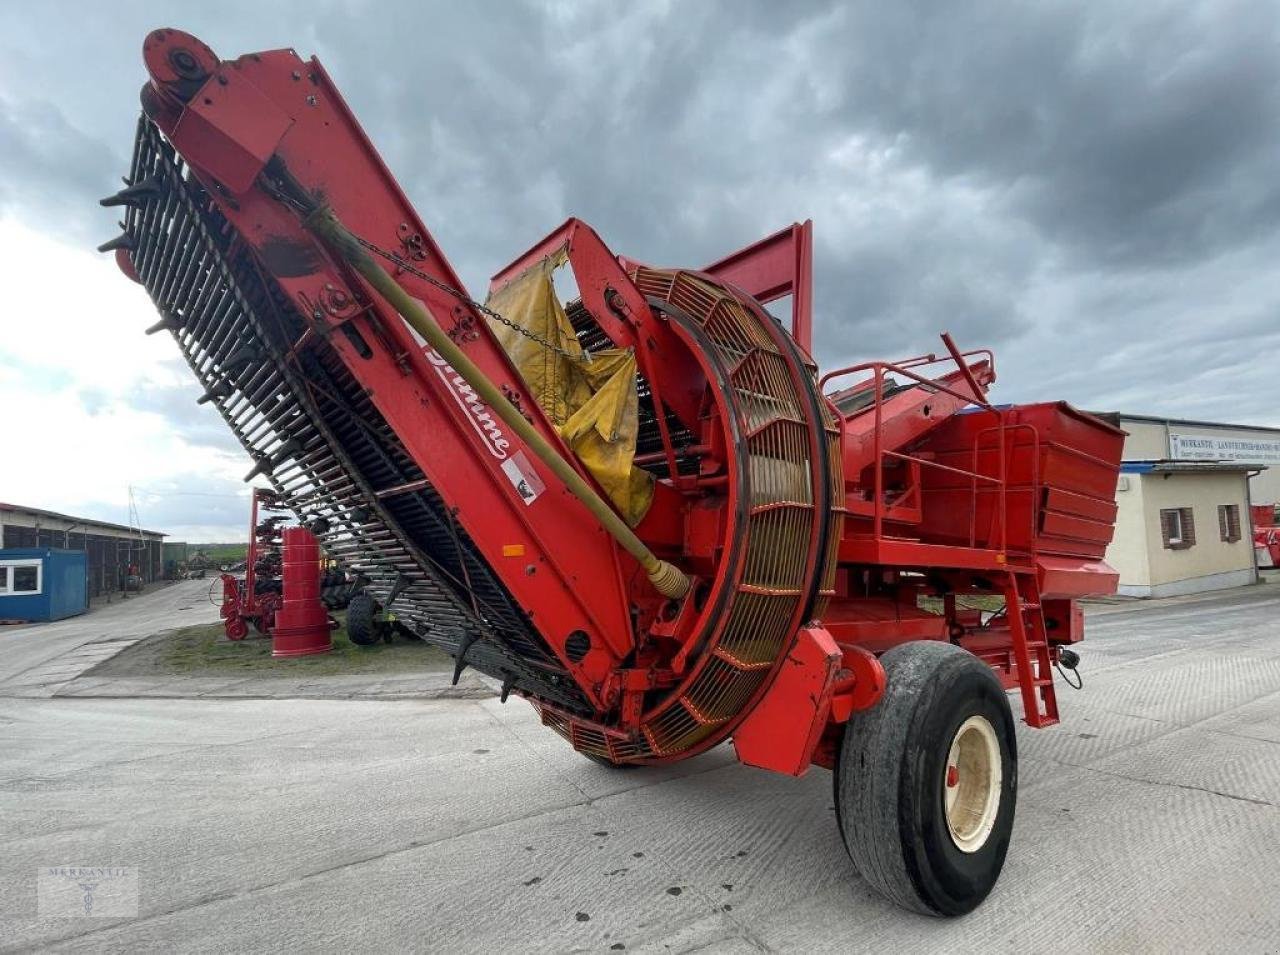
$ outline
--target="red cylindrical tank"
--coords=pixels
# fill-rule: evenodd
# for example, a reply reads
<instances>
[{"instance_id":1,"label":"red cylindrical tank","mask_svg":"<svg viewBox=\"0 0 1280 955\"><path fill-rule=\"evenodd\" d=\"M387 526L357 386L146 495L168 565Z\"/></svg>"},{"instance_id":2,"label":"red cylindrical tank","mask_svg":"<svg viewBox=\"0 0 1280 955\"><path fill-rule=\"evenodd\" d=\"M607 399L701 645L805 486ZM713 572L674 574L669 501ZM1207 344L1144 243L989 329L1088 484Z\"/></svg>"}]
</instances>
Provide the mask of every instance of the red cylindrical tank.
<instances>
[{"instance_id":1,"label":"red cylindrical tank","mask_svg":"<svg viewBox=\"0 0 1280 955\"><path fill-rule=\"evenodd\" d=\"M288 657L328 652L332 647L328 615L320 600L320 552L317 540L308 529L300 527L284 528L282 549L283 579L283 607L276 613L273 637L273 657Z\"/></svg>"}]
</instances>

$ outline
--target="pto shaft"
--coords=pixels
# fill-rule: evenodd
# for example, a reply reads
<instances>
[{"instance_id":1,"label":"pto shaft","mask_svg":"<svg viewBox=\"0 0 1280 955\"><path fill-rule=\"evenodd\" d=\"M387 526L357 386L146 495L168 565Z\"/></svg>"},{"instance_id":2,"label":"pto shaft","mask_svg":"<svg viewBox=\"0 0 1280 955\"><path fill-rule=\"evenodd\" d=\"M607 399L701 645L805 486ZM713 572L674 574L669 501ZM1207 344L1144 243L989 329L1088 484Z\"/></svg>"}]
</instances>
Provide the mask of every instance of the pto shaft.
<instances>
[{"instance_id":1,"label":"pto shaft","mask_svg":"<svg viewBox=\"0 0 1280 955\"><path fill-rule=\"evenodd\" d=\"M370 283L378 292L474 390L479 397L516 433L629 554L638 561L659 593L671 599L681 599L691 587L688 577L673 565L656 557L632 530L555 448L550 444L431 318L421 304L411 297L340 222L330 207L322 204L303 218L303 225L335 251Z\"/></svg>"}]
</instances>

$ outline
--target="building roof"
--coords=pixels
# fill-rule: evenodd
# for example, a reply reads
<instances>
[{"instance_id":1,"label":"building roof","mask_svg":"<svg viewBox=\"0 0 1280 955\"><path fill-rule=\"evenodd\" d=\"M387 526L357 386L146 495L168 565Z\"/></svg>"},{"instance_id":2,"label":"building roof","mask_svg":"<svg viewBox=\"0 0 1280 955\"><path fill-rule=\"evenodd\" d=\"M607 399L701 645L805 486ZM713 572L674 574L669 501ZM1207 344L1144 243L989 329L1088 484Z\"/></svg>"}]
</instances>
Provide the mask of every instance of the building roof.
<instances>
[{"instance_id":1,"label":"building roof","mask_svg":"<svg viewBox=\"0 0 1280 955\"><path fill-rule=\"evenodd\" d=\"M1165 459L1163 460L1130 460L1122 462L1120 469L1122 473L1250 473L1266 470L1268 466L1241 462L1221 461L1178 460Z\"/></svg>"},{"instance_id":2,"label":"building roof","mask_svg":"<svg viewBox=\"0 0 1280 955\"><path fill-rule=\"evenodd\" d=\"M145 536L161 538L167 535L157 531L137 528L112 522L74 516L39 508L16 505L0 502L0 515L6 512L27 514L72 522L89 528L99 527L140 533Z\"/></svg>"},{"instance_id":3,"label":"building roof","mask_svg":"<svg viewBox=\"0 0 1280 955\"><path fill-rule=\"evenodd\" d=\"M1117 412L1091 412L1097 416L1109 420L1146 422L1157 424L1207 428L1213 428L1242 431L1258 431L1274 433L1280 436L1280 427L1257 425L1249 425L1187 419Z\"/></svg>"}]
</instances>

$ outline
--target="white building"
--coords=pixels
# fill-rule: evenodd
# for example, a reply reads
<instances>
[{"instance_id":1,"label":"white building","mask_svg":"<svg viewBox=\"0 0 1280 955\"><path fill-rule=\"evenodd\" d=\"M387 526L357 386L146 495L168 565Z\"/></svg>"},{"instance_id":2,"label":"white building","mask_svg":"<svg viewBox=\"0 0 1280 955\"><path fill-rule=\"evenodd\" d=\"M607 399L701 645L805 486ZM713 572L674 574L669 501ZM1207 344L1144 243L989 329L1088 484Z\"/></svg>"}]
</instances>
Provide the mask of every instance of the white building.
<instances>
[{"instance_id":1,"label":"white building","mask_svg":"<svg viewBox=\"0 0 1280 955\"><path fill-rule=\"evenodd\" d=\"M1253 583L1257 580L1257 563L1252 543L1250 505L1280 503L1280 429L1120 414L1100 415L1128 432L1117 490L1118 511L1115 535L1105 558L1120 574L1120 593L1136 596L1173 596Z\"/></svg>"}]
</instances>

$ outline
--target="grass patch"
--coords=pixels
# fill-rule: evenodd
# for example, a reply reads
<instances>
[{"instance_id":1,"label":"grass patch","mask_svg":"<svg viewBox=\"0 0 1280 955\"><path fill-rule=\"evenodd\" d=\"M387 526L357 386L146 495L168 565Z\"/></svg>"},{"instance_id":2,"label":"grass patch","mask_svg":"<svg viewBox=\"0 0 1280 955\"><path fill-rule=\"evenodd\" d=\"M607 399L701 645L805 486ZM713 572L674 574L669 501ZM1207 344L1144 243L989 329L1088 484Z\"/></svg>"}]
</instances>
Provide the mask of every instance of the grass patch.
<instances>
[{"instance_id":1,"label":"grass patch","mask_svg":"<svg viewBox=\"0 0 1280 955\"><path fill-rule=\"evenodd\" d=\"M451 670L454 662L446 653L426 643L395 636L391 644L383 643L367 647L354 644L347 637L343 613L337 613L340 627L332 633L333 649L328 653L279 659L272 657L272 641L251 630L249 637L241 641L228 641L221 623L199 625L156 635L139 642L93 670L94 675L119 676L175 675L227 676L232 675L324 676L345 674L398 673Z\"/></svg>"},{"instance_id":2,"label":"grass patch","mask_svg":"<svg viewBox=\"0 0 1280 955\"><path fill-rule=\"evenodd\" d=\"M198 553L203 554L206 559L216 565L231 564L243 561L247 558L247 544L239 543L204 543L188 545L188 557L193 557Z\"/></svg>"}]
</instances>

